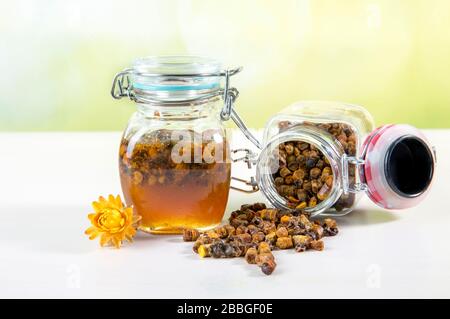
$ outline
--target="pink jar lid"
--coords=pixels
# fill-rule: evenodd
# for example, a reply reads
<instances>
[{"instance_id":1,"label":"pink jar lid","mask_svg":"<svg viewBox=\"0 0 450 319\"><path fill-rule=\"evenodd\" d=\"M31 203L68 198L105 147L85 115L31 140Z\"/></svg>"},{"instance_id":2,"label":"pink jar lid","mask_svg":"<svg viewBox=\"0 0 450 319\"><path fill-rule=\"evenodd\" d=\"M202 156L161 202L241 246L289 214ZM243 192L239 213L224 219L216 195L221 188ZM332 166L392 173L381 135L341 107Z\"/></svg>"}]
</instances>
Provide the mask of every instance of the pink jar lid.
<instances>
[{"instance_id":1,"label":"pink jar lid","mask_svg":"<svg viewBox=\"0 0 450 319\"><path fill-rule=\"evenodd\" d=\"M434 149L420 130L409 125L397 124L395 125L385 125L376 129L368 136L363 144L361 157L364 161L364 166L361 171L361 179L367 186L367 193L373 202L386 209L402 209L414 206L424 199L430 188L434 175L436 159Z\"/></svg>"}]
</instances>

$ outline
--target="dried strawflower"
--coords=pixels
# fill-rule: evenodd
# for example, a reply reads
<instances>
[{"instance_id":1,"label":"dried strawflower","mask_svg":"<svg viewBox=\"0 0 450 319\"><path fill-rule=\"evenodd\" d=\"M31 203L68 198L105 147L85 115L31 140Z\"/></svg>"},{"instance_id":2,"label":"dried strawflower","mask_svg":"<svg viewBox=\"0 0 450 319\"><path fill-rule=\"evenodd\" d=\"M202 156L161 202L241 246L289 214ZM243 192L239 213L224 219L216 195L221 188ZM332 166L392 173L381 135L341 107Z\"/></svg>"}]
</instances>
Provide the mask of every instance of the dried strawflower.
<instances>
[{"instance_id":1,"label":"dried strawflower","mask_svg":"<svg viewBox=\"0 0 450 319\"><path fill-rule=\"evenodd\" d=\"M134 216L132 207L125 207L119 195L115 197L109 194L108 199L100 196L98 201L94 201L92 204L95 212L88 215L89 220L91 221L92 226L87 229L85 233L91 241L100 235L100 245L103 246L111 244L117 248L119 248L124 240L131 242L136 233L137 224L140 220L140 216Z\"/></svg>"}]
</instances>

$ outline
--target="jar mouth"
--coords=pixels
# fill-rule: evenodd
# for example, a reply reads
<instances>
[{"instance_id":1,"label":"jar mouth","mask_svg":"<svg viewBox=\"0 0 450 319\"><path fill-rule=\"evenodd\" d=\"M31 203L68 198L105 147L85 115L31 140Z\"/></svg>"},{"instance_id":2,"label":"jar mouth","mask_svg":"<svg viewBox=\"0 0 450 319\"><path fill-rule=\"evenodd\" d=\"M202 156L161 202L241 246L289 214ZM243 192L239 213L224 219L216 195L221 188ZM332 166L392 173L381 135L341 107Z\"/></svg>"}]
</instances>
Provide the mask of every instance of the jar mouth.
<instances>
[{"instance_id":1,"label":"jar mouth","mask_svg":"<svg viewBox=\"0 0 450 319\"><path fill-rule=\"evenodd\" d=\"M399 195L405 197L415 197L419 196L425 192L432 181L434 166L433 156L424 142L416 136L406 135L393 143L388 149L384 164L386 177L389 186Z\"/></svg>"},{"instance_id":2,"label":"jar mouth","mask_svg":"<svg viewBox=\"0 0 450 319\"><path fill-rule=\"evenodd\" d=\"M328 160L333 174L333 183L327 197L315 206L305 208L304 211L311 214L311 216L315 216L323 212L333 206L342 194L342 183L341 168L342 164L340 160L340 152L331 138L323 134L323 132L313 128L302 127L301 129L295 131L295 133L288 130L281 133L268 142L262 151L258 159L256 174L257 181L260 189L269 201L278 208L285 209L293 208L288 205L288 200L279 194L275 187L273 175L273 167L270 166L272 152L277 149L280 144L287 142L305 142L315 146Z\"/></svg>"},{"instance_id":3,"label":"jar mouth","mask_svg":"<svg viewBox=\"0 0 450 319\"><path fill-rule=\"evenodd\" d=\"M421 202L427 195L434 178L436 158L435 150L421 131L414 127L406 124L388 124L380 127L373 131L366 139L363 145L362 157L364 161L364 166L360 176L367 186L367 194L374 203L383 208L390 209L403 209L415 206Z\"/></svg>"}]
</instances>

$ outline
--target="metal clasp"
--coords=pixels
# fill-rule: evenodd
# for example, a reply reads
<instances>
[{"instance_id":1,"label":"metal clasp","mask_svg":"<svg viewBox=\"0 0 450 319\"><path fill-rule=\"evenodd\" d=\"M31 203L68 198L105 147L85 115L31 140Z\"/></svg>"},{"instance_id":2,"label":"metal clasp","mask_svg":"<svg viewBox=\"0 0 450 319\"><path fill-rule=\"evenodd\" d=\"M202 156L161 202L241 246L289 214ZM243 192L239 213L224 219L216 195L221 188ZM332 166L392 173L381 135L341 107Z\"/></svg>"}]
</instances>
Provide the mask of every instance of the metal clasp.
<instances>
[{"instance_id":1,"label":"metal clasp","mask_svg":"<svg viewBox=\"0 0 450 319\"><path fill-rule=\"evenodd\" d=\"M116 99L120 99L123 97L130 97L130 85L129 74L131 73L131 69L126 69L121 72L117 73L114 78L113 81L111 92L112 97Z\"/></svg>"},{"instance_id":2,"label":"metal clasp","mask_svg":"<svg viewBox=\"0 0 450 319\"><path fill-rule=\"evenodd\" d=\"M223 121L227 121L231 118L237 126L243 133L247 139L253 143L258 149L262 150L262 145L259 141L249 130L234 108L234 101L239 97L239 92L236 88L232 87L230 89L230 76L235 74L241 71L242 67L234 69L224 71L225 83L223 93L224 106L221 113L221 118Z\"/></svg>"},{"instance_id":3,"label":"metal clasp","mask_svg":"<svg viewBox=\"0 0 450 319\"><path fill-rule=\"evenodd\" d=\"M221 112L221 119L225 121L229 120L231 115L231 110L234 102L237 97L238 97L239 93L237 89L233 88L232 87L233 91L229 89L230 81L230 70L226 70L225 73L225 86L223 92L224 107L223 108ZM237 71L238 72L241 70Z\"/></svg>"},{"instance_id":4,"label":"metal clasp","mask_svg":"<svg viewBox=\"0 0 450 319\"><path fill-rule=\"evenodd\" d=\"M363 159L352 156L348 156L344 154L342 158L343 178L343 184L344 194L353 193L357 193L361 191L366 191L368 187L364 182L356 182L352 184L349 183L349 165L355 165L355 176L356 178L356 173L360 171L365 163Z\"/></svg>"},{"instance_id":5,"label":"metal clasp","mask_svg":"<svg viewBox=\"0 0 450 319\"><path fill-rule=\"evenodd\" d=\"M254 193L260 191L255 178L251 175L250 180L247 180L235 177L231 177L231 179L240 183L244 184L248 188L242 188L234 186L230 186L231 189L246 193ZM246 163L248 169L252 169L253 166L256 162L256 154L251 151L252 150L246 149L237 149L230 151L235 154L239 152L243 152L246 153L242 156L237 158L236 159L232 158L232 162L234 163L242 161Z\"/></svg>"}]
</instances>

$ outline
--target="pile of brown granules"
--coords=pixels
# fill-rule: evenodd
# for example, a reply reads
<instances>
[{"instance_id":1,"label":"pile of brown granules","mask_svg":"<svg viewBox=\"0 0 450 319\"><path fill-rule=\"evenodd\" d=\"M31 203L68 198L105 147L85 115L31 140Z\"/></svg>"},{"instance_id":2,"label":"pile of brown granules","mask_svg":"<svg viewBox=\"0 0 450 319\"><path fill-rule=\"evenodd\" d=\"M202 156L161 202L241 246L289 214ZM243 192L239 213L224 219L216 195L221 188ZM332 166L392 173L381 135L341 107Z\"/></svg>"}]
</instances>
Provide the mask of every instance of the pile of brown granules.
<instances>
[{"instance_id":1,"label":"pile of brown granules","mask_svg":"<svg viewBox=\"0 0 450 319\"><path fill-rule=\"evenodd\" d=\"M275 259L272 253L273 250L294 248L298 253L310 249L321 251L324 247L323 236L334 236L339 232L335 220L328 218L321 220L310 220L309 215L301 210L296 209L288 210L283 210L272 208L268 208L262 203L256 203L252 205L242 205L240 209L231 213L228 224L201 233L194 229L185 229L183 236L184 241L195 241L193 249L201 257L223 258L244 257L249 264L255 264L259 266L264 274L269 275L276 269Z\"/></svg>"}]
</instances>

